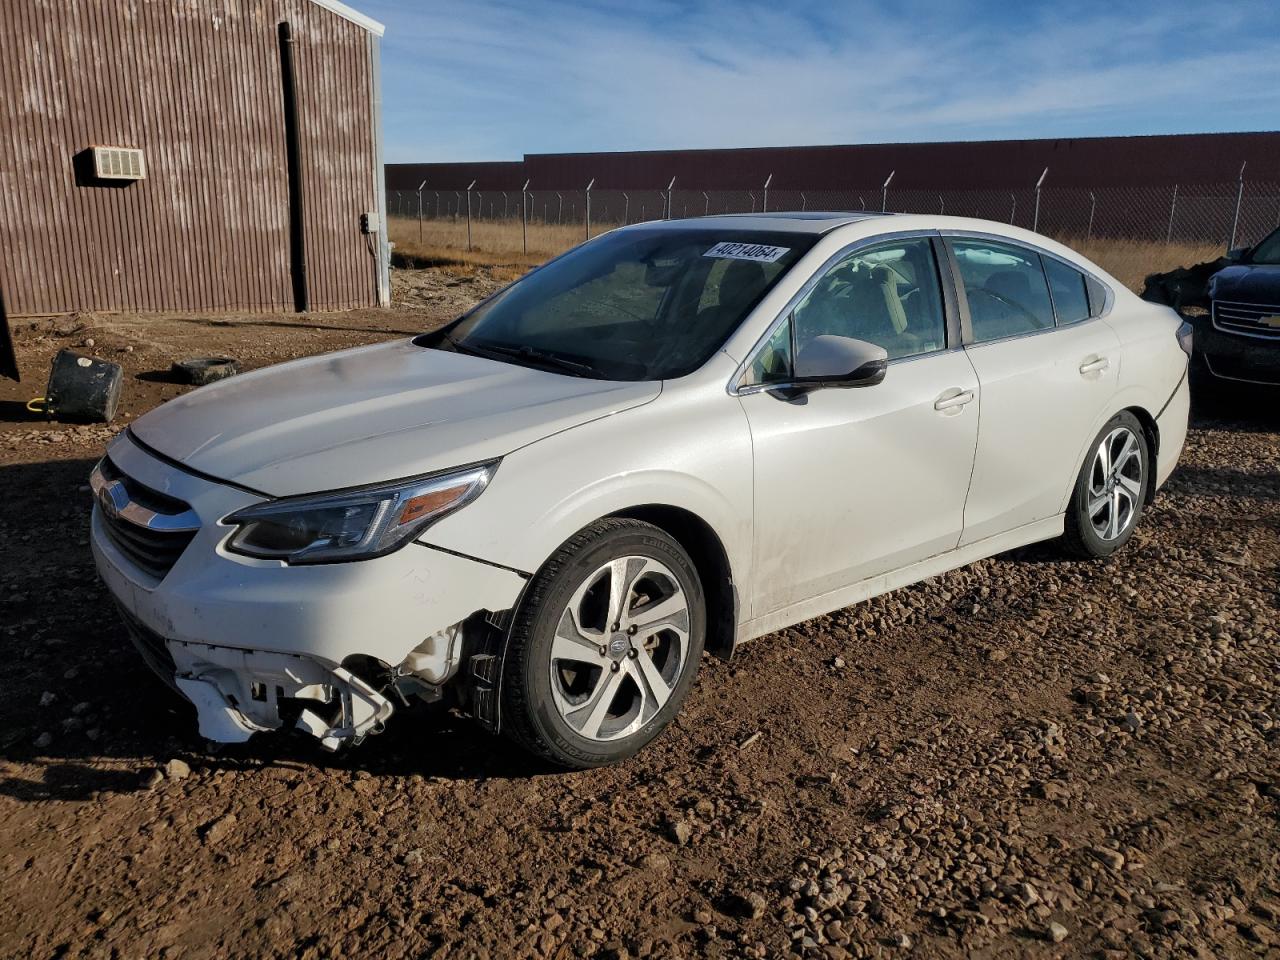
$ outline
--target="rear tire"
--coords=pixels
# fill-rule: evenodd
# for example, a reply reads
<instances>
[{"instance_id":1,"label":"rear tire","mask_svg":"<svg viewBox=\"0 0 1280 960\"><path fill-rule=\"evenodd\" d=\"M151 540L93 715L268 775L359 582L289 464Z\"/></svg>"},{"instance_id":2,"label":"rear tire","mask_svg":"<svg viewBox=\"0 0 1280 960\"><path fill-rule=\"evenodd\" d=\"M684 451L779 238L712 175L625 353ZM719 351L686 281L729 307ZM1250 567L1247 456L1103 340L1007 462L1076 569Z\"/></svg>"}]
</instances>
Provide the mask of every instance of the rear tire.
<instances>
[{"instance_id":1,"label":"rear tire","mask_svg":"<svg viewBox=\"0 0 1280 960\"><path fill-rule=\"evenodd\" d=\"M605 519L592 524L565 543L531 581L513 622L503 666L502 731L539 757L565 768L587 768L613 763L632 756L660 734L677 712L694 680L705 641L705 599L694 564L680 544L658 527L630 519Z\"/></svg>"},{"instance_id":2,"label":"rear tire","mask_svg":"<svg viewBox=\"0 0 1280 960\"><path fill-rule=\"evenodd\" d=\"M1141 517L1147 498L1151 465L1151 452L1146 434L1137 418L1127 411L1121 411L1105 425L1091 444L1081 467L1066 515L1062 544L1067 554L1084 559L1097 559L1111 556L1128 542Z\"/></svg>"}]
</instances>

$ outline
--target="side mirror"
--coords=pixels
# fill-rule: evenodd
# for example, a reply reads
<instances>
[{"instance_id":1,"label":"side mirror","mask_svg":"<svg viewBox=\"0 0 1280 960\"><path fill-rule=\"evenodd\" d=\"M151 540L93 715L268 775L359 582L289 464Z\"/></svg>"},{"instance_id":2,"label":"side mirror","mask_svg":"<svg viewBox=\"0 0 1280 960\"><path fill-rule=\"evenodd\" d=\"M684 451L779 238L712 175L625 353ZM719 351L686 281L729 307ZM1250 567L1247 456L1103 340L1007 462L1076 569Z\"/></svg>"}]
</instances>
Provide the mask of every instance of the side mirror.
<instances>
[{"instance_id":1,"label":"side mirror","mask_svg":"<svg viewBox=\"0 0 1280 960\"><path fill-rule=\"evenodd\" d=\"M1225 258L1234 263L1240 263L1246 260L1250 248L1246 247L1239 247L1228 250Z\"/></svg>"},{"instance_id":2,"label":"side mirror","mask_svg":"<svg viewBox=\"0 0 1280 960\"><path fill-rule=\"evenodd\" d=\"M814 388L832 387L845 388L873 386L884 380L887 371L888 355L884 347L862 340L832 335L821 335L807 342L798 352L794 365L794 382L797 387Z\"/></svg>"}]
</instances>

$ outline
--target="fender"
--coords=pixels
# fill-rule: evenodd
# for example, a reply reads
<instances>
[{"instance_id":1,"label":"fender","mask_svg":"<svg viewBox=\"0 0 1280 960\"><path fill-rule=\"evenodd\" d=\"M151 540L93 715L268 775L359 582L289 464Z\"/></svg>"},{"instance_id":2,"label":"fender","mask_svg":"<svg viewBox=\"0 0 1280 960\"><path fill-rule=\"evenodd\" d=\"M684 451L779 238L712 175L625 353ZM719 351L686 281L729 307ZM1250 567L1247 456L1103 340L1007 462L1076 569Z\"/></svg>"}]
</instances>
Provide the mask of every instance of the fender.
<instances>
[{"instance_id":1,"label":"fender","mask_svg":"<svg viewBox=\"0 0 1280 960\"><path fill-rule=\"evenodd\" d=\"M667 506L690 512L706 523L720 540L736 583L750 583L752 551L753 477L751 437L741 405L713 383L709 388L664 392L654 402L553 435L507 456L482 497L425 532L422 543L531 575L571 536L597 519L642 507ZM745 604L740 617L750 616Z\"/></svg>"}]
</instances>

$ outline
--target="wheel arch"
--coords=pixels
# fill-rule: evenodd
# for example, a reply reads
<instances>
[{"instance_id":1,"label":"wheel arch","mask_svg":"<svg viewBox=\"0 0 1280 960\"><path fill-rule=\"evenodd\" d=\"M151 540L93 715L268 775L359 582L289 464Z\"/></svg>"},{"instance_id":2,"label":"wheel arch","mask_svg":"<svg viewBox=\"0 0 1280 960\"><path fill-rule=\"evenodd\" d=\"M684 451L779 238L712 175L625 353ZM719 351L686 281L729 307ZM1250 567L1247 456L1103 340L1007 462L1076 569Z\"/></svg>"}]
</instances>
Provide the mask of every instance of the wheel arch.
<instances>
[{"instance_id":1,"label":"wheel arch","mask_svg":"<svg viewBox=\"0 0 1280 960\"><path fill-rule=\"evenodd\" d=\"M1136 405L1130 405L1120 412L1129 412L1139 421L1148 442L1150 457L1149 469L1147 470L1145 498L1147 503L1151 503L1155 497L1156 489L1156 467L1160 446L1159 426L1154 416L1144 407Z\"/></svg>"},{"instance_id":2,"label":"wheel arch","mask_svg":"<svg viewBox=\"0 0 1280 960\"><path fill-rule=\"evenodd\" d=\"M1134 387L1122 391L1096 420L1082 442L1075 461L1078 471L1090 453L1090 448L1097 435L1108 422L1120 413L1128 412L1138 420L1151 447L1151 468L1147 484L1146 502L1150 502L1155 493L1155 467L1160 441L1159 428L1153 415L1150 411L1152 398L1149 391L1140 391ZM1073 492L1078 474L1074 473L1064 485L1065 489L1060 504L1060 511L1066 510Z\"/></svg>"},{"instance_id":3,"label":"wheel arch","mask_svg":"<svg viewBox=\"0 0 1280 960\"><path fill-rule=\"evenodd\" d=\"M713 527L701 517L687 509L666 504L652 503L625 508L611 513L609 517L638 520L658 527L676 540L689 554L699 575L707 603L707 636L705 650L722 659L730 659L735 647L739 606L739 598L731 564L723 543Z\"/></svg>"}]
</instances>

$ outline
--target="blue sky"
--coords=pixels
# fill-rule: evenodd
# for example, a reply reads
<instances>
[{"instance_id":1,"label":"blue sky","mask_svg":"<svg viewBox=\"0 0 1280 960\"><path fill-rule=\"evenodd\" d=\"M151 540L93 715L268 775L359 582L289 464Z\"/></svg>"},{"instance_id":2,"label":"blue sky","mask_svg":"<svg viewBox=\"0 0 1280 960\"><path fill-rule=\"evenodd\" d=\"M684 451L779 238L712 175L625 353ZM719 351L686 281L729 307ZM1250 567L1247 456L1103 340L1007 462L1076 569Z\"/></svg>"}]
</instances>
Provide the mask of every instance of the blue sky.
<instances>
[{"instance_id":1,"label":"blue sky","mask_svg":"<svg viewBox=\"0 0 1280 960\"><path fill-rule=\"evenodd\" d=\"M433 0L351 0L358 9L388 25L383 44L385 131L389 162L519 159L524 153L1256 130L1280 127L1280 2L1228 2L1065 2L843 2L688 0L580 3L563 0L440 2Z\"/></svg>"}]
</instances>

